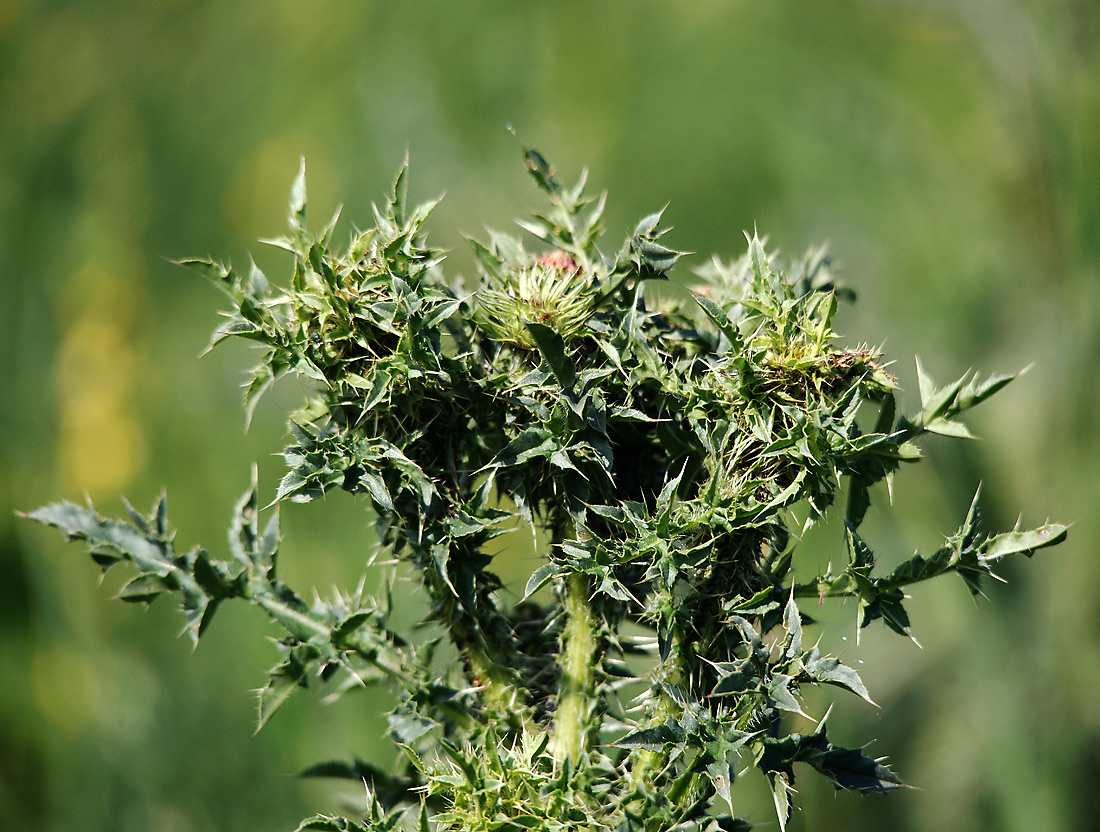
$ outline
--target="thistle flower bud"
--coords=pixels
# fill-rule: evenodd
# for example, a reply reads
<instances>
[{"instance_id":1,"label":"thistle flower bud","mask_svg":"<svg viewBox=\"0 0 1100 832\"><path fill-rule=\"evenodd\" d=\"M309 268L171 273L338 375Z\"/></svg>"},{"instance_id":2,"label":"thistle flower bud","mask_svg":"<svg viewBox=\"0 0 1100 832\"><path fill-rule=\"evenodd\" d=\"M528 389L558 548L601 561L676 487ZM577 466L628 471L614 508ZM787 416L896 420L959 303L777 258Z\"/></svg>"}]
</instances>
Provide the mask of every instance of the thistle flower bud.
<instances>
[{"instance_id":1,"label":"thistle flower bud","mask_svg":"<svg viewBox=\"0 0 1100 832\"><path fill-rule=\"evenodd\" d=\"M478 322L492 340L508 342L526 349L535 349L536 345L527 328L528 323L539 323L552 327L565 341L580 335L593 311L595 295L589 284L589 280L565 251L555 251L539 257L533 265L504 272L499 288L485 288L479 295Z\"/></svg>"}]
</instances>

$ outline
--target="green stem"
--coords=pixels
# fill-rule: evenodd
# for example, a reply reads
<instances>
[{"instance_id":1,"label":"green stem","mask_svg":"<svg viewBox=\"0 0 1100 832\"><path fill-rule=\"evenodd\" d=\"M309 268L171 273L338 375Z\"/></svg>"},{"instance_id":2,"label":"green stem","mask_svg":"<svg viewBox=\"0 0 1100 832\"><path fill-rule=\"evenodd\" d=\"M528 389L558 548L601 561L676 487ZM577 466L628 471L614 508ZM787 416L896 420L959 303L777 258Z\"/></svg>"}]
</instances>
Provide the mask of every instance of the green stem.
<instances>
[{"instance_id":1,"label":"green stem","mask_svg":"<svg viewBox=\"0 0 1100 832\"><path fill-rule=\"evenodd\" d=\"M565 598L566 623L561 638L561 658L562 672L560 684L553 747L556 760L563 761L568 758L576 762L586 749L590 718L595 696L595 677L594 668L598 658L597 624L589 604L589 583L583 575L573 573L567 584Z\"/></svg>"}]
</instances>

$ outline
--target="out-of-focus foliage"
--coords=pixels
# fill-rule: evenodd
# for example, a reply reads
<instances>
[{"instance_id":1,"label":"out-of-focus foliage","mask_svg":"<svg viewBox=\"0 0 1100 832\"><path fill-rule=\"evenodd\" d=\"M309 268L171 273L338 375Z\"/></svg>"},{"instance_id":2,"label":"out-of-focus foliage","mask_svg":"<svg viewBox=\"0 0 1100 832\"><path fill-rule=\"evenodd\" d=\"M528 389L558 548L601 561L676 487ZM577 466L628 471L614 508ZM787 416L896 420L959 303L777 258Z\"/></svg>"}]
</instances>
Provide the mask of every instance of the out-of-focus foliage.
<instances>
[{"instance_id":1,"label":"out-of-focus foliage","mask_svg":"<svg viewBox=\"0 0 1100 832\"><path fill-rule=\"evenodd\" d=\"M193 539L217 540L224 513L246 480L225 476L261 457L260 479L270 490L281 472L263 453L279 443L284 424L277 405L260 409L243 436L237 387L246 364L228 352L192 362L216 299L164 259L206 250L246 255L282 221L285 183L303 153L310 159L312 201L364 217L377 187L409 147L420 181L448 191L432 235L473 272L461 233L479 234L469 218L504 227L525 187L515 175L507 121L572 171L587 163L615 195L606 223L613 232L628 230L628 211L672 199L664 221L682 229L677 247L736 254L743 229L768 228L773 243L792 253L825 238L846 265L862 301L855 311L841 310L837 327L903 355L919 352L934 378L958 377L967 366L1009 371L1034 360L1037 368L979 412L970 425L983 441L931 456L932 464L896 493L897 512L875 509L866 520L899 561L934 545L922 528L957 528L956 507L987 481L982 501L991 526L1010 527L1022 506L1030 526L1052 514L1079 519L1072 543L974 614L948 586L909 608L928 649L848 640L847 663L866 658L881 717L833 713L832 732L855 718L889 750L895 767L923 791L843 803L806 785L802 828L1086 829L1100 812L1090 774L1100 756L1100 562L1092 495L1100 493L1100 15L1092 3L9 3L0 6L0 252L3 506L26 509L86 489L102 505L118 492L173 494L173 518ZM188 643L164 640L179 624L167 608L136 616L104 601L120 587L88 590L88 575L47 535L16 526L7 510L0 526L0 816L6 829L250 829L291 825L327 789L260 788L343 743L351 757L382 721L336 704L331 719L293 705L254 740L242 741L253 704L242 689L261 686L273 652L255 644L263 621L226 612L187 659ZM327 501L320 521L284 512L289 542L304 537L342 556L316 564L287 548L282 567L299 587L356 576L372 542L356 506ZM844 546L838 530L815 531L823 565ZM907 365L893 368L913 410L919 383ZM834 642L853 635L847 616L834 627ZM296 390L273 391L274 402L297 400Z\"/></svg>"}]
</instances>

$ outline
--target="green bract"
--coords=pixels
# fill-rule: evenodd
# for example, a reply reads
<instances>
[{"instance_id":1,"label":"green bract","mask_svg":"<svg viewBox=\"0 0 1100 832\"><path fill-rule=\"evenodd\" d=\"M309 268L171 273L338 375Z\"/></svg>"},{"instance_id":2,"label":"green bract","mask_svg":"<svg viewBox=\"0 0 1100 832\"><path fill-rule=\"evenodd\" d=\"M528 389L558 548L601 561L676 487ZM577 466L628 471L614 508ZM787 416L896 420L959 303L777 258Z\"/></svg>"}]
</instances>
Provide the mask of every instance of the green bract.
<instances>
[{"instance_id":1,"label":"green bract","mask_svg":"<svg viewBox=\"0 0 1100 832\"><path fill-rule=\"evenodd\" d=\"M533 249L502 233L472 244L481 273L473 286L448 280L422 229L434 204L408 208L404 166L386 204L345 252L331 247L332 223L317 236L307 231L304 172L292 188L290 235L275 242L295 258L288 285L277 289L254 265L245 273L210 261L185 261L226 291L233 306L214 343L232 335L255 341L262 353L244 395L248 413L275 379L290 372L313 380L306 405L291 419L286 472L273 499L305 502L338 489L362 496L377 517L380 547L415 570L430 605L417 641L390 626L390 601L348 591L310 604L278 578L278 512L264 524L255 483L235 510L229 553L175 552L162 498L148 518L130 508L128 521L101 519L91 506L52 504L29 515L87 543L103 569L127 560L137 572L120 597L147 603L166 591L180 594L191 634L200 637L221 602L240 597L262 608L280 630L281 656L259 698L262 725L294 689L341 674L358 683L388 685L400 695L389 733L405 755L395 775L366 762L322 764L306 773L369 781L371 804L358 820L318 816L301 824L307 829L630 830L737 830L735 778L752 764L769 780L782 827L790 817L794 762L806 763L842 789L877 793L902 784L883 762L831 742L822 723L808 734L790 730L806 686L828 684L872 700L858 673L804 638L803 599L855 598L861 628L877 620L909 636L904 587L953 572L976 594L998 559L1060 543L1067 529L1055 524L991 535L981 527L976 497L961 527L931 556L917 555L884 575L859 530L876 485L921 456L915 442L927 432L966 436L959 416L1013 380L1011 375L936 387L919 367L921 411L899 416L892 379L875 349L838 346L831 324L840 289L821 250L783 269L754 234L740 260L709 262L691 291L666 279L682 254L659 242L660 213L644 218L613 257L598 249L603 202L561 185L540 154L526 150L526 165L549 198L549 210L520 225L538 241ZM492 568L491 539L529 523L547 544L519 602L509 603ZM842 567L797 583L791 578L801 527L832 513L843 519L848 553Z\"/></svg>"}]
</instances>

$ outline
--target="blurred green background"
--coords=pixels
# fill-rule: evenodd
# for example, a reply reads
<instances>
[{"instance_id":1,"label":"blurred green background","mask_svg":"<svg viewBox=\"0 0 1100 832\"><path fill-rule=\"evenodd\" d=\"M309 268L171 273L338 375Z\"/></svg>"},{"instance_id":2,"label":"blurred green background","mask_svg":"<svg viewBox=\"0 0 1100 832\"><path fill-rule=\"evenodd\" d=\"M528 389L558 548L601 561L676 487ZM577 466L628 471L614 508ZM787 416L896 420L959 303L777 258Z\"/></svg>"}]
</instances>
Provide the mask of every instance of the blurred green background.
<instances>
[{"instance_id":1,"label":"blurred green background","mask_svg":"<svg viewBox=\"0 0 1100 832\"><path fill-rule=\"evenodd\" d=\"M280 474L285 417L302 392L289 382L263 403L247 435L238 401L248 349L235 344L196 361L216 321L219 293L166 259L211 254L245 265L250 254L278 281L288 264L254 241L283 231L286 193L304 153L315 224L343 202L347 220L365 224L408 148L414 197L448 196L432 220L432 241L452 250L451 269L472 271L461 233L509 227L513 216L539 203L506 122L571 180L587 165L595 188L609 190L609 249L642 216L666 204L675 248L738 255L753 225L789 256L827 240L861 299L838 320L848 342L883 344L913 405L915 353L941 384L974 367L988 373L1035 367L971 418L981 442L925 442L930 459L897 479L894 508L877 508L867 536L887 558L931 549L959 523L980 480L990 526L1076 520L1067 544L1003 571L1012 580L975 605L959 581L922 588L911 609L921 648L872 627L856 647L852 608L826 614L825 642L861 668L880 709L844 699L830 717L832 739L883 754L915 789L883 798L840 795L806 776L793 829L1079 830L1100 828L1100 565L1095 505L1100 485L1100 10L1093 0L754 2L735 0L376 2L372 0L172 0L73 2L2 0L0 7L0 319L4 355L0 375L0 827L6 830L291 830L302 816L362 795L290 776L318 759L375 753L387 703L366 696L332 705L300 695L254 738L254 695L276 658L264 622L249 610L225 609L193 654L170 603L144 610L111 601L121 576L102 581L82 551L12 513L86 492L112 514L122 491L143 509L166 487L180 545L221 550L226 519L255 459L268 495ZM372 544L368 518L349 496L284 511L287 578L302 592L356 581ZM739 814L774 825L772 809L747 777ZM822 528L808 544L809 558L843 558L839 531ZM530 565L515 555L501 566L512 577Z\"/></svg>"}]
</instances>

